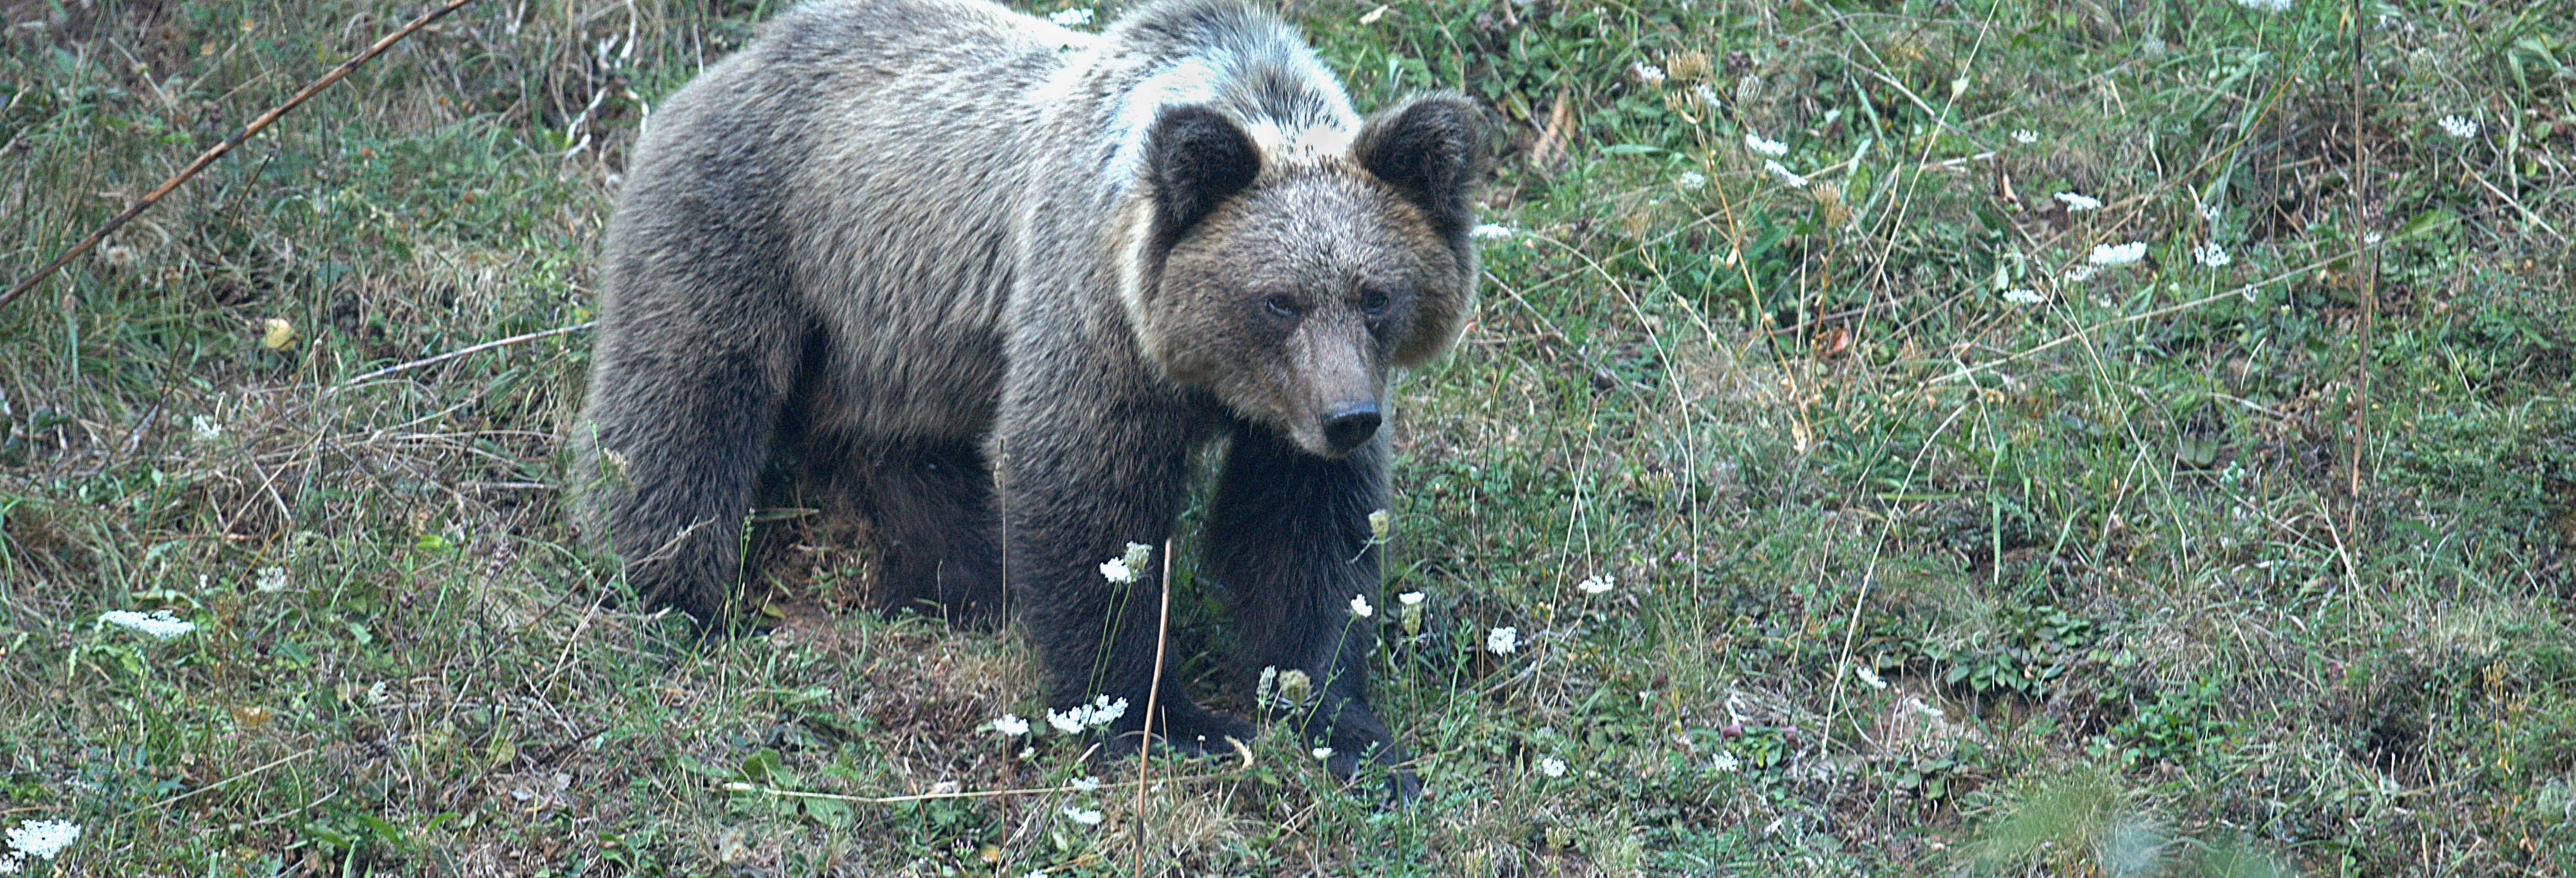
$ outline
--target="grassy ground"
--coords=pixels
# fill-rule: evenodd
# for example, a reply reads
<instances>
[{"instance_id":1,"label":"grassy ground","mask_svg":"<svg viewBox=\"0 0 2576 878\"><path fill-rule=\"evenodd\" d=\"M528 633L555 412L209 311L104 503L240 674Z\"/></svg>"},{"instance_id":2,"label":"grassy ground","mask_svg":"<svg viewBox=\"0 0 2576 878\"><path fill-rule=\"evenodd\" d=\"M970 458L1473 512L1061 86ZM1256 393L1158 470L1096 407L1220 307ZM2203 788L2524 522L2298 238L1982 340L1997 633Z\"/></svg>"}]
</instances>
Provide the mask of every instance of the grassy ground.
<instances>
[{"instance_id":1,"label":"grassy ground","mask_svg":"<svg viewBox=\"0 0 2576 878\"><path fill-rule=\"evenodd\" d=\"M1152 788L1059 789L1088 771L1064 739L1002 740L987 723L1038 711L1030 654L1014 637L862 614L868 551L847 522L767 524L758 546L775 633L691 647L677 622L614 609L615 564L575 538L552 486L586 363L586 334L563 333L352 383L366 371L590 318L593 246L633 133L650 106L776 10L770 1L485 0L358 73L0 316L0 821L69 820L83 834L34 875L509 874L1301 875L1852 874L2568 875L2576 871L2576 292L2576 10L2563 3L2289 1L2284 12L2199 0L1907 0L1834 6L1674 0L1290 5L1364 108L1428 86L1459 87L1490 103L1510 142L1489 198L1486 303L1461 353L1405 383L1379 701L1417 752L1430 799L1398 813L1327 780L1298 745L1268 738L1250 763L1151 764ZM17 279L192 155L416 10L373 0L0 0L0 279ZM1181 600L1175 642L1191 675L1213 674L1222 622L1205 603ZM198 627L164 643L100 622L102 612L163 609ZM897 796L946 790L1038 792L878 803L777 793ZM2142 261L2089 269L2093 248L2135 241ZM1494 626L1517 628L1517 652L1484 649Z\"/></svg>"}]
</instances>

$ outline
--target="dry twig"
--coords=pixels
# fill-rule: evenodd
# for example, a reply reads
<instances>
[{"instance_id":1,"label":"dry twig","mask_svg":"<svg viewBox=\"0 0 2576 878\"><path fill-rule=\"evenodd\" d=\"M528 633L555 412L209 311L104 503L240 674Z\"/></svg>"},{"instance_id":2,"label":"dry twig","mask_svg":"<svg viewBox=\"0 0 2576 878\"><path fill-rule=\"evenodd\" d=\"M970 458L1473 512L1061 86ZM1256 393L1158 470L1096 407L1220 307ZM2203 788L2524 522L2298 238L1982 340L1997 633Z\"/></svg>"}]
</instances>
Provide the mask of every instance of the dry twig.
<instances>
[{"instance_id":1,"label":"dry twig","mask_svg":"<svg viewBox=\"0 0 2576 878\"><path fill-rule=\"evenodd\" d=\"M366 49L295 93L283 103L257 117L239 131L214 146L51 261L0 294L0 309L20 297L67 263L97 246L102 240L246 140L258 134L323 89L335 83L414 32L468 4L474 0L451 0L423 13L402 28L383 37Z\"/></svg>"}]
</instances>

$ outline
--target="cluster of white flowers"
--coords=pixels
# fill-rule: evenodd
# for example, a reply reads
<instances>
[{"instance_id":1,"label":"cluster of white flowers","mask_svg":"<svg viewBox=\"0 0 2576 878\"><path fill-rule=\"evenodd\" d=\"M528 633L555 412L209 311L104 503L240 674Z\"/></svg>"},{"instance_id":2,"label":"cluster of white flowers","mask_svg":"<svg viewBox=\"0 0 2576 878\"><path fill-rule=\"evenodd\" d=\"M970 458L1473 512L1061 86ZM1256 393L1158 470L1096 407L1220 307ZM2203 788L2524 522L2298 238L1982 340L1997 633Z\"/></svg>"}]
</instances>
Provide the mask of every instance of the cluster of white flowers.
<instances>
[{"instance_id":1,"label":"cluster of white flowers","mask_svg":"<svg viewBox=\"0 0 2576 878\"><path fill-rule=\"evenodd\" d=\"M2211 268L2224 267L2232 262L2232 257L2221 245L2214 241L2210 241L2194 248L2192 252L2193 258L2201 265Z\"/></svg>"},{"instance_id":2,"label":"cluster of white flowers","mask_svg":"<svg viewBox=\"0 0 2576 878\"><path fill-rule=\"evenodd\" d=\"M200 414L191 416L191 435L194 440L200 442L210 442L220 438L224 432L221 423L207 415Z\"/></svg>"},{"instance_id":3,"label":"cluster of white flowers","mask_svg":"<svg viewBox=\"0 0 2576 878\"><path fill-rule=\"evenodd\" d=\"M1048 17L1051 22L1061 27L1077 27L1091 24L1095 16L1095 11L1090 8L1069 8L1052 13Z\"/></svg>"},{"instance_id":4,"label":"cluster of white flowers","mask_svg":"<svg viewBox=\"0 0 2576 878\"><path fill-rule=\"evenodd\" d=\"M1518 642L1518 633L1515 627L1506 626L1492 628L1489 632L1485 644L1488 651L1498 654L1510 654L1516 651Z\"/></svg>"},{"instance_id":5,"label":"cluster of white flowers","mask_svg":"<svg viewBox=\"0 0 2576 878\"><path fill-rule=\"evenodd\" d=\"M160 610L148 615L139 612L119 610L102 613L100 621L148 635L157 639L167 640L193 632L197 627L194 623L178 619L168 610Z\"/></svg>"},{"instance_id":6,"label":"cluster of white flowers","mask_svg":"<svg viewBox=\"0 0 2576 878\"><path fill-rule=\"evenodd\" d=\"M2274 13L2286 13L2292 9L2292 0L2234 0L2239 5L2255 11Z\"/></svg>"},{"instance_id":7,"label":"cluster of white flowers","mask_svg":"<svg viewBox=\"0 0 2576 878\"><path fill-rule=\"evenodd\" d=\"M998 733L1006 737L1018 737L1026 734L1030 729L1030 725L1027 720L1017 717L1015 713L1007 712L992 722L993 729Z\"/></svg>"},{"instance_id":8,"label":"cluster of white flowers","mask_svg":"<svg viewBox=\"0 0 2576 878\"><path fill-rule=\"evenodd\" d=\"M1544 757L1537 764L1538 770L1547 777L1553 778L1563 776L1567 769L1567 764L1561 759L1554 757Z\"/></svg>"},{"instance_id":9,"label":"cluster of white flowers","mask_svg":"<svg viewBox=\"0 0 2576 878\"><path fill-rule=\"evenodd\" d=\"M1150 559L1152 547L1146 544L1129 542L1122 556L1102 563L1098 566L1104 578L1113 583L1124 584L1134 583Z\"/></svg>"},{"instance_id":10,"label":"cluster of white flowers","mask_svg":"<svg viewBox=\"0 0 2576 878\"><path fill-rule=\"evenodd\" d=\"M2444 132L2455 138L2466 139L2476 136L2480 130L2480 125L2475 119L2454 115L2446 115L2437 122Z\"/></svg>"},{"instance_id":11,"label":"cluster of white flowers","mask_svg":"<svg viewBox=\"0 0 2576 878\"><path fill-rule=\"evenodd\" d=\"M1487 240L1509 238L1519 234L1516 230L1503 225L1487 223L1478 225L1471 229L1469 234L1472 239Z\"/></svg>"},{"instance_id":12,"label":"cluster of white flowers","mask_svg":"<svg viewBox=\"0 0 2576 878\"><path fill-rule=\"evenodd\" d=\"M2030 145L2038 142L2038 134L2028 129L2015 129L2010 135L2015 142L2025 145Z\"/></svg>"},{"instance_id":13,"label":"cluster of white flowers","mask_svg":"<svg viewBox=\"0 0 2576 878\"><path fill-rule=\"evenodd\" d=\"M1310 751L1311 755L1318 761L1324 761L1329 759L1335 752L1330 746L1316 746Z\"/></svg>"},{"instance_id":14,"label":"cluster of white flowers","mask_svg":"<svg viewBox=\"0 0 2576 878\"><path fill-rule=\"evenodd\" d=\"M1076 792L1093 792L1099 790L1102 781L1096 776L1084 776L1072 780L1070 785Z\"/></svg>"},{"instance_id":15,"label":"cluster of white flowers","mask_svg":"<svg viewBox=\"0 0 2576 878\"><path fill-rule=\"evenodd\" d=\"M1788 148L1785 143L1766 139L1754 132L1747 132L1744 136L1744 142L1747 150L1757 155L1768 158L1778 158L1786 155Z\"/></svg>"},{"instance_id":16,"label":"cluster of white flowers","mask_svg":"<svg viewBox=\"0 0 2576 878\"><path fill-rule=\"evenodd\" d=\"M28 820L6 831L7 853L0 857L0 873L15 873L21 870L25 859L31 857L52 860L81 835L81 827L67 820Z\"/></svg>"},{"instance_id":17,"label":"cluster of white flowers","mask_svg":"<svg viewBox=\"0 0 2576 878\"><path fill-rule=\"evenodd\" d=\"M1046 720L1049 725L1066 734L1080 733L1087 728L1099 728L1104 727L1122 717L1128 707L1128 701L1124 697L1113 700L1107 695L1099 695L1092 704L1079 705L1062 712L1049 709L1046 714ZM1006 718L1017 719L1007 714Z\"/></svg>"},{"instance_id":18,"label":"cluster of white flowers","mask_svg":"<svg viewBox=\"0 0 2576 878\"><path fill-rule=\"evenodd\" d=\"M1426 594L1419 591L1402 593L1398 595L1399 603L1408 607L1420 605L1426 600Z\"/></svg>"},{"instance_id":19,"label":"cluster of white flowers","mask_svg":"<svg viewBox=\"0 0 2576 878\"><path fill-rule=\"evenodd\" d=\"M1776 160L1765 161L1765 169L1782 184L1791 188L1805 188L1809 182L1807 178L1791 171L1785 166Z\"/></svg>"},{"instance_id":20,"label":"cluster of white flowers","mask_svg":"<svg viewBox=\"0 0 2576 878\"><path fill-rule=\"evenodd\" d=\"M2030 288L2014 288L2005 290L2001 294L2002 298L2009 303L2020 305L2030 305L2039 304L2047 301L2046 296Z\"/></svg>"},{"instance_id":21,"label":"cluster of white flowers","mask_svg":"<svg viewBox=\"0 0 2576 878\"><path fill-rule=\"evenodd\" d=\"M2100 209L2103 205L2100 200L2071 191L2056 193L2053 197L2064 204L2069 212L2091 211Z\"/></svg>"},{"instance_id":22,"label":"cluster of white flowers","mask_svg":"<svg viewBox=\"0 0 2576 878\"><path fill-rule=\"evenodd\" d=\"M1665 72L1660 66L1642 61L1632 62L1629 72L1631 78L1641 84L1650 86L1659 85L1666 81L1667 77Z\"/></svg>"},{"instance_id":23,"label":"cluster of white flowers","mask_svg":"<svg viewBox=\"0 0 2576 878\"><path fill-rule=\"evenodd\" d=\"M1074 805L1069 804L1062 807L1063 815L1074 822L1087 826L1095 826L1103 821L1103 812L1097 809L1087 809Z\"/></svg>"},{"instance_id":24,"label":"cluster of white flowers","mask_svg":"<svg viewBox=\"0 0 2576 878\"><path fill-rule=\"evenodd\" d=\"M1733 754L1723 751L1719 751L1712 760L1712 768L1721 773L1733 773L1739 770L1740 762Z\"/></svg>"},{"instance_id":25,"label":"cluster of white flowers","mask_svg":"<svg viewBox=\"0 0 2576 878\"><path fill-rule=\"evenodd\" d=\"M2089 254L2088 262L2094 265L2111 266L2133 264L2143 259L2147 251L2147 245L2143 240L2115 245L2096 245Z\"/></svg>"},{"instance_id":26,"label":"cluster of white flowers","mask_svg":"<svg viewBox=\"0 0 2576 878\"><path fill-rule=\"evenodd\" d=\"M1265 709L1291 710L1304 707L1315 698L1312 679L1305 671L1294 668L1283 670L1275 666L1266 666L1257 679L1255 698L1256 704Z\"/></svg>"},{"instance_id":27,"label":"cluster of white flowers","mask_svg":"<svg viewBox=\"0 0 2576 878\"><path fill-rule=\"evenodd\" d=\"M1391 532L1391 513L1385 509L1379 509L1368 513L1366 520L1374 542L1384 542L1389 536ZM1475 231L1471 230L1471 236Z\"/></svg>"},{"instance_id":28,"label":"cluster of white flowers","mask_svg":"<svg viewBox=\"0 0 2576 878\"><path fill-rule=\"evenodd\" d=\"M285 590L290 585L287 570L282 566L260 567L256 572L255 588L263 592L276 592Z\"/></svg>"},{"instance_id":29,"label":"cluster of white flowers","mask_svg":"<svg viewBox=\"0 0 2576 878\"><path fill-rule=\"evenodd\" d=\"M1886 681L1871 668L1865 665L1855 666L1855 674L1863 683L1874 689L1885 689L1888 685Z\"/></svg>"},{"instance_id":30,"label":"cluster of white flowers","mask_svg":"<svg viewBox=\"0 0 2576 878\"><path fill-rule=\"evenodd\" d=\"M1352 614L1362 618L1367 618L1374 615L1374 607L1370 604L1365 595L1355 595L1349 604Z\"/></svg>"},{"instance_id":31,"label":"cluster of white flowers","mask_svg":"<svg viewBox=\"0 0 2576 878\"><path fill-rule=\"evenodd\" d=\"M1696 191L1705 187L1709 179L1704 175L1696 171L1684 171L1675 178L1675 185L1685 191Z\"/></svg>"},{"instance_id":32,"label":"cluster of white flowers","mask_svg":"<svg viewBox=\"0 0 2576 878\"><path fill-rule=\"evenodd\" d=\"M1586 578L1578 584L1578 588L1586 594L1599 595L1611 591L1615 586L1615 577L1607 574L1595 574Z\"/></svg>"},{"instance_id":33,"label":"cluster of white flowers","mask_svg":"<svg viewBox=\"0 0 2576 878\"><path fill-rule=\"evenodd\" d=\"M2204 222L2215 223L2223 217L2223 207L2218 201L2212 201L2201 204L2196 207L2196 213Z\"/></svg>"}]
</instances>

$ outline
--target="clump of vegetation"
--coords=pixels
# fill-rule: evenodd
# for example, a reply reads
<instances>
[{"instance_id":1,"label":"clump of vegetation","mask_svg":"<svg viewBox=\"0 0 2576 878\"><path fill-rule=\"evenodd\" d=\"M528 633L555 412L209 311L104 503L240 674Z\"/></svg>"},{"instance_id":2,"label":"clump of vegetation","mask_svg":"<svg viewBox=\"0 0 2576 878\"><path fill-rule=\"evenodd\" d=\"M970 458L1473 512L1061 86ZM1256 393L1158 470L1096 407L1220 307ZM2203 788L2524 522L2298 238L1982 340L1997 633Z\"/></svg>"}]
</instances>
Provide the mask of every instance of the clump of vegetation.
<instances>
[{"instance_id":1,"label":"clump of vegetation","mask_svg":"<svg viewBox=\"0 0 2576 878\"><path fill-rule=\"evenodd\" d=\"M2576 14L2564 4L1902 2L1871 7L1561 0L1286 4L1365 109L1426 88L1458 88L1489 108L1504 161L1484 204L1485 305L1456 357L1406 379L1386 558L1378 684L1429 792L1412 810L1379 810L1373 780L1338 786L1308 746L1275 729L1234 759L1096 763L1046 720L1027 651L1009 634L858 613L872 576L864 521L770 509L747 539L765 632L701 643L625 601L615 562L578 539L557 491L586 359L597 239L627 153L658 100L746 38L779 4L546 0L471 5L323 94L0 315L0 854L30 874L1537 874L2565 875L2576 871L2576 398L2576 244ZM203 148L418 10L383 0L122 2L0 2L0 283L32 270ZM1219 603L1179 591L1170 646L1198 692L1220 675Z\"/></svg>"}]
</instances>

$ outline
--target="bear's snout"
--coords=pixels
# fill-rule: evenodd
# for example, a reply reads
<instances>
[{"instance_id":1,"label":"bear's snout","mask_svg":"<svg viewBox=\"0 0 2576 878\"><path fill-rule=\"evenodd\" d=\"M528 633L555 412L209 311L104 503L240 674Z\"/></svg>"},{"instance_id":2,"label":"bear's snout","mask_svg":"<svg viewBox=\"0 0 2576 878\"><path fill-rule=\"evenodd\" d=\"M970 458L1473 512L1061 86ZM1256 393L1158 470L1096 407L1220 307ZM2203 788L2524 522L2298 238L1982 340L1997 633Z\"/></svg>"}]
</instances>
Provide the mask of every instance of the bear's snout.
<instances>
[{"instance_id":1,"label":"bear's snout","mask_svg":"<svg viewBox=\"0 0 2576 878\"><path fill-rule=\"evenodd\" d=\"M1383 420L1377 401L1364 399L1345 403L1335 407L1324 415L1321 426L1327 440L1337 454L1346 454L1372 438Z\"/></svg>"}]
</instances>

